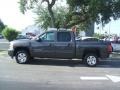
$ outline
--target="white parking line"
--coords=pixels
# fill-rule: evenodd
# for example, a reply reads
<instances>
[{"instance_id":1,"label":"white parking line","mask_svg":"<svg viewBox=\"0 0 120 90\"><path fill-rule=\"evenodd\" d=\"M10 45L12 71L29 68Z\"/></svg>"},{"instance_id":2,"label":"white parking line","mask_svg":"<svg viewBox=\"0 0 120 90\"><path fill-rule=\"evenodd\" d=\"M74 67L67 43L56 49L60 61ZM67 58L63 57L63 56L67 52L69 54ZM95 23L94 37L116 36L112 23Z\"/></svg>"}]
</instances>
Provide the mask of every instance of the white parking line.
<instances>
[{"instance_id":1,"label":"white parking line","mask_svg":"<svg viewBox=\"0 0 120 90\"><path fill-rule=\"evenodd\" d=\"M112 79L112 82L116 83L120 82L120 76L118 76L106 75L111 81Z\"/></svg>"},{"instance_id":2,"label":"white parking line","mask_svg":"<svg viewBox=\"0 0 120 90\"><path fill-rule=\"evenodd\" d=\"M106 80L110 80L114 83L119 83L120 81L120 76L107 75L105 76L107 77L98 77L90 76L86 76L80 77L81 80L88 81L93 81L98 80L98 81L102 80L102 81Z\"/></svg>"},{"instance_id":3,"label":"white parking line","mask_svg":"<svg viewBox=\"0 0 120 90\"><path fill-rule=\"evenodd\" d=\"M95 77L91 76L93 77L80 77L81 80L110 80L106 77Z\"/></svg>"}]
</instances>

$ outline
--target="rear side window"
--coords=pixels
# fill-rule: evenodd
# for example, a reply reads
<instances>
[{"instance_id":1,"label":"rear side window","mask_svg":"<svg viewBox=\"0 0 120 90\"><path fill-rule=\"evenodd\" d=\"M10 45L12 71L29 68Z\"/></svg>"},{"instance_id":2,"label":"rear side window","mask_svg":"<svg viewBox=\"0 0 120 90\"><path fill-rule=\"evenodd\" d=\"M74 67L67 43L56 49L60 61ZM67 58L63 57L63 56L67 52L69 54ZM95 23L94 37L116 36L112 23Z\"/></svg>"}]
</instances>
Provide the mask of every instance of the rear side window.
<instances>
[{"instance_id":1,"label":"rear side window","mask_svg":"<svg viewBox=\"0 0 120 90\"><path fill-rule=\"evenodd\" d=\"M67 42L71 41L71 33L69 32L58 32L57 35L57 41L60 42Z\"/></svg>"}]
</instances>

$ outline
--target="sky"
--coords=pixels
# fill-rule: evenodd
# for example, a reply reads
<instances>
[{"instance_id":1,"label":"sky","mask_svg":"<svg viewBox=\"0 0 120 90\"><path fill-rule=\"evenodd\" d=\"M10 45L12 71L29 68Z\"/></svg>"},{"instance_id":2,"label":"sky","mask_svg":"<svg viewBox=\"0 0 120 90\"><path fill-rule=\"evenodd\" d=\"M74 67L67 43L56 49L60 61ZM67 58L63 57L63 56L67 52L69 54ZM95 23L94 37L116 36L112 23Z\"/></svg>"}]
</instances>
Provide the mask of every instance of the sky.
<instances>
[{"instance_id":1,"label":"sky","mask_svg":"<svg viewBox=\"0 0 120 90\"><path fill-rule=\"evenodd\" d=\"M0 0L0 18L4 23L10 27L15 28L15 29L20 31L24 29L26 27L30 25L33 25L34 23L34 21L35 15L31 12L30 11L25 14L25 15L21 13L19 7L19 3L18 5L19 0ZM109 33L111 33L120 35L120 19L116 21L112 21L103 28L100 27L99 29L96 27L99 27L95 25L95 32L99 33L103 33L107 31Z\"/></svg>"},{"instance_id":2,"label":"sky","mask_svg":"<svg viewBox=\"0 0 120 90\"><path fill-rule=\"evenodd\" d=\"M27 12L25 15L20 12L18 1L20 0L0 0L0 18L4 23L5 24L9 26L10 27L14 28L18 30L22 30L23 29L29 25L33 25L34 24L34 20L33 17L34 17L32 13L31 12Z\"/></svg>"}]
</instances>

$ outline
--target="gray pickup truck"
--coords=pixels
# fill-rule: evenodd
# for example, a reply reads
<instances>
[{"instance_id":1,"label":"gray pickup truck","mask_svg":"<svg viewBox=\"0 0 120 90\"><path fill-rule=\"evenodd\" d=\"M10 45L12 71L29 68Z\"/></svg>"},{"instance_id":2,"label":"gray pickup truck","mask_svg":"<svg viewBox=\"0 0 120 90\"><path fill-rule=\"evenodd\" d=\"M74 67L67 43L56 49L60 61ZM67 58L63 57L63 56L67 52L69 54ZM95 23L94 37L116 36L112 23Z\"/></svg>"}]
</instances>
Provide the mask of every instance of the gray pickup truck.
<instances>
[{"instance_id":1,"label":"gray pickup truck","mask_svg":"<svg viewBox=\"0 0 120 90\"><path fill-rule=\"evenodd\" d=\"M10 42L10 47L8 51L8 54L13 58L15 55L16 62L20 64L24 64L29 62L31 60L36 57L39 58L51 58L68 59L80 59L87 65L92 67L97 65L98 63L99 58L108 58L110 53L112 52L112 48L110 43L103 42L101 41L89 41L75 40L75 36L74 32L70 31L48 31L44 33L35 37L34 39L30 40L17 40Z\"/></svg>"}]
</instances>

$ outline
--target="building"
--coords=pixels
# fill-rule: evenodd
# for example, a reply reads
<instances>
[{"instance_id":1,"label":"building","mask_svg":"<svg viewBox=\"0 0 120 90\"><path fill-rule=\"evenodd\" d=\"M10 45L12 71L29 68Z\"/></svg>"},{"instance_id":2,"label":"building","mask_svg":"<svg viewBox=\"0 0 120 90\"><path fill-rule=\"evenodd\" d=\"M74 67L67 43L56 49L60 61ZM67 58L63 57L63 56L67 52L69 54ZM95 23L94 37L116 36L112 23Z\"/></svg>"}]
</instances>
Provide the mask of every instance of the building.
<instances>
[{"instance_id":1,"label":"building","mask_svg":"<svg viewBox=\"0 0 120 90\"><path fill-rule=\"evenodd\" d=\"M35 25L31 25L27 27L23 30L22 29L22 33L20 34L25 35L27 35L29 33L35 35L41 34L41 33L45 31L42 29L42 28Z\"/></svg>"}]
</instances>

